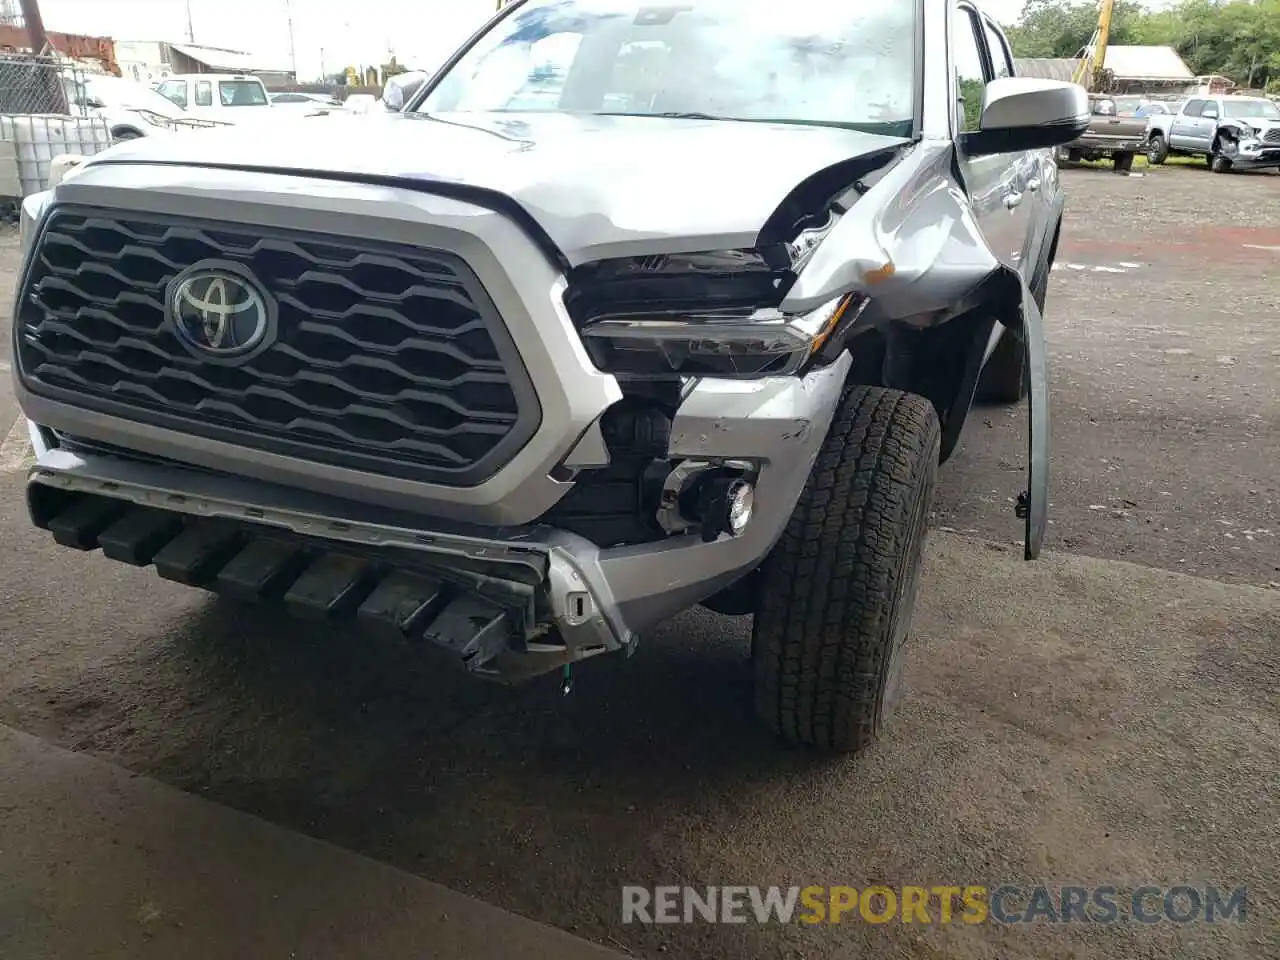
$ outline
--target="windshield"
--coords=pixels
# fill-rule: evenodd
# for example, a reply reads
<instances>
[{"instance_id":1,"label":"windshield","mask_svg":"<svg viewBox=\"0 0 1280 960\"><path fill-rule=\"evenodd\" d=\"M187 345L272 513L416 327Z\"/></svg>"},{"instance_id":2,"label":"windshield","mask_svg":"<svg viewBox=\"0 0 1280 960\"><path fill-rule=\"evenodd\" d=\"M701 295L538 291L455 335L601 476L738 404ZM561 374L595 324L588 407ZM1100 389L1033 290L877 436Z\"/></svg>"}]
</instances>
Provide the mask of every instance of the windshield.
<instances>
[{"instance_id":1,"label":"windshield","mask_svg":"<svg viewBox=\"0 0 1280 960\"><path fill-rule=\"evenodd\" d=\"M818 0L683 0L679 3L645 3L634 0L531 0L500 21L470 49L416 109L420 112L561 112L645 116L693 114L725 119L847 126L903 136L912 134L915 95L915 4L907 2L857 5Z\"/></svg>"},{"instance_id":2,"label":"windshield","mask_svg":"<svg viewBox=\"0 0 1280 960\"><path fill-rule=\"evenodd\" d=\"M120 78L85 76L82 82L83 93L80 97L98 102L109 108L119 108L149 111L168 118L184 116L184 111L170 100L144 85Z\"/></svg>"},{"instance_id":3,"label":"windshield","mask_svg":"<svg viewBox=\"0 0 1280 960\"><path fill-rule=\"evenodd\" d=\"M1275 120L1280 120L1280 108L1273 101L1258 99L1256 100L1223 101L1224 116L1235 118L1257 118Z\"/></svg>"},{"instance_id":4,"label":"windshield","mask_svg":"<svg viewBox=\"0 0 1280 960\"><path fill-rule=\"evenodd\" d=\"M260 82L251 80L234 80L232 81L219 81L218 86L221 103L223 107L244 106L260 106L269 104L265 89Z\"/></svg>"}]
</instances>

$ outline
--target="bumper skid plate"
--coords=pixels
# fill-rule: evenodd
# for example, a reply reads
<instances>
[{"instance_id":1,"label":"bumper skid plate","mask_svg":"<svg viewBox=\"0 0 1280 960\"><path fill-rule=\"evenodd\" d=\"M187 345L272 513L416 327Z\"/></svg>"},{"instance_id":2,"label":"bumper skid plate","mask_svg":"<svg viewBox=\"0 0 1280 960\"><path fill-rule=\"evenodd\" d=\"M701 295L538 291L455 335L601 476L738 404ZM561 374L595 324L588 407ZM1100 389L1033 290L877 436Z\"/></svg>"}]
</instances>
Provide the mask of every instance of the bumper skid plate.
<instances>
[{"instance_id":1,"label":"bumper skid plate","mask_svg":"<svg viewBox=\"0 0 1280 960\"><path fill-rule=\"evenodd\" d=\"M430 571L388 562L385 557L362 556L358 546L302 536L270 526L191 515L92 494L78 494L42 487L30 505L35 525L50 532L57 543L83 551L99 549L110 558L136 566L154 566L160 577L249 602L284 605L294 616L312 620L353 622L386 637L427 643L470 672L493 679L519 679L579 658L574 650L559 645L537 621L533 597L521 604L519 587L512 589L506 603L492 588L481 593L475 586L435 575Z\"/></svg>"}]
</instances>

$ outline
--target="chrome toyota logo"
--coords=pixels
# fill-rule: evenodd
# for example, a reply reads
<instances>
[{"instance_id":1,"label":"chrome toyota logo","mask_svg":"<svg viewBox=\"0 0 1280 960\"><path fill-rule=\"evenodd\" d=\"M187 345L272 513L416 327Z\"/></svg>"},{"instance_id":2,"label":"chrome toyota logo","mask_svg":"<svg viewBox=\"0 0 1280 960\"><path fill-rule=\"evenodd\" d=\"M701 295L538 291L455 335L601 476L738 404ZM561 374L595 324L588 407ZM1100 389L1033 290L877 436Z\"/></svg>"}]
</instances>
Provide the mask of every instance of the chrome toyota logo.
<instances>
[{"instance_id":1,"label":"chrome toyota logo","mask_svg":"<svg viewBox=\"0 0 1280 960\"><path fill-rule=\"evenodd\" d=\"M205 262L195 265L180 274L170 283L167 296L167 313L177 337L197 356L214 359L242 358L266 344L274 326L274 306L249 272L237 264Z\"/></svg>"}]
</instances>

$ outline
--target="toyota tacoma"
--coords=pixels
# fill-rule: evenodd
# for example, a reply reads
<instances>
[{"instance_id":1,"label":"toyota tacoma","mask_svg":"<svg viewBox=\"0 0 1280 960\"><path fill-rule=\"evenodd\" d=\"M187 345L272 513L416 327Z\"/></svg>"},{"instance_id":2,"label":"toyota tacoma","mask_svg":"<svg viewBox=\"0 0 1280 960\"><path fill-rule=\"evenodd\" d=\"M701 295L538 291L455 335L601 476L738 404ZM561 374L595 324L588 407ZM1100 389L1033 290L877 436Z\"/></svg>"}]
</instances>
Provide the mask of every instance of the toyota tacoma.
<instances>
[{"instance_id":1,"label":"toyota tacoma","mask_svg":"<svg viewBox=\"0 0 1280 960\"><path fill-rule=\"evenodd\" d=\"M403 636L483 677L509 681L555 672L605 652L632 653L646 630L696 604L730 615L753 614L754 707L763 723L791 742L850 752L874 739L896 699L937 467L953 453L975 396L1028 404L1030 426L1025 488L1015 492L1029 560L1039 551L1046 521L1047 389L1041 311L1064 206L1051 150L1081 135L1091 119L1082 87L1015 76L1003 33L973 5L932 0L870 6L764 0L518 0L501 9L394 115L281 119L273 135L235 130L121 144L85 161L23 206L24 267L15 304L13 376L36 453L26 484L31 520L60 544L155 570L169 580Z\"/></svg>"}]
</instances>

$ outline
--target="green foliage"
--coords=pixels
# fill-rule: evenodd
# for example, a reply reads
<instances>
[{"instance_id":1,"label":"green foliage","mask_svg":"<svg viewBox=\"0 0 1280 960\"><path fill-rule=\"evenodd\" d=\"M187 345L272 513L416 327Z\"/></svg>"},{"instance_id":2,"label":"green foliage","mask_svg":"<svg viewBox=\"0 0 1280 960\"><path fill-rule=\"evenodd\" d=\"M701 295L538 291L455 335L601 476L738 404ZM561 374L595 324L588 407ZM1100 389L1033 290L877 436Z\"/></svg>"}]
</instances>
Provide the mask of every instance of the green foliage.
<instances>
[{"instance_id":1,"label":"green foliage","mask_svg":"<svg viewBox=\"0 0 1280 960\"><path fill-rule=\"evenodd\" d=\"M983 100L986 84L983 80L959 78L959 94L964 98L964 109L965 117L964 130L969 131L979 130Z\"/></svg>"},{"instance_id":2,"label":"green foliage","mask_svg":"<svg viewBox=\"0 0 1280 960\"><path fill-rule=\"evenodd\" d=\"M1111 44L1172 45L1196 75L1221 74L1246 87L1267 88L1280 79L1280 0L1180 0L1170 8L1149 11L1134 0L1116 0L1109 39ZM1018 24L1007 30L1016 57L1074 57L1086 45L1097 24L1098 4L1092 0L1027 0Z\"/></svg>"}]
</instances>

